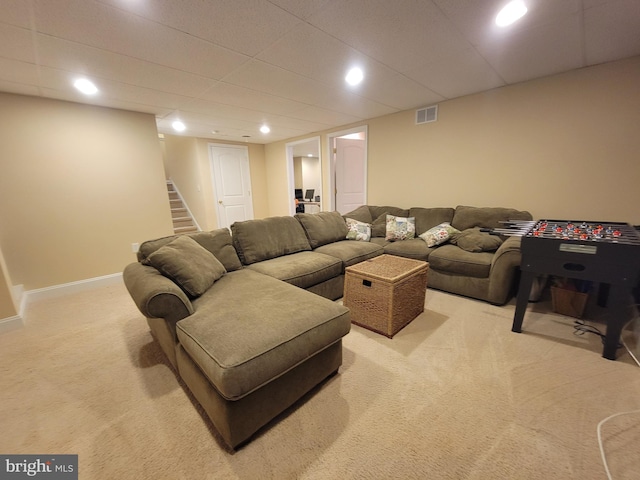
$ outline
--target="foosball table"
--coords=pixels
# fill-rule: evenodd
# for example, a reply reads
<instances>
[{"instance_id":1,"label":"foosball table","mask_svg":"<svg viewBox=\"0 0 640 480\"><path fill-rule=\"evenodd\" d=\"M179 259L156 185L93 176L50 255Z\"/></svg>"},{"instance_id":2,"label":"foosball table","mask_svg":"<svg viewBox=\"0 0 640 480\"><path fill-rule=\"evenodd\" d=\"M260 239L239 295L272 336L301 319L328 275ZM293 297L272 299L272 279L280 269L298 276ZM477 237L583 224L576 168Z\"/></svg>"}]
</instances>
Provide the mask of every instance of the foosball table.
<instances>
[{"instance_id":1,"label":"foosball table","mask_svg":"<svg viewBox=\"0 0 640 480\"><path fill-rule=\"evenodd\" d=\"M611 310L604 339L603 357L615 361L621 331L629 317L633 289L638 283L640 276L640 235L633 226L623 223L582 221L541 220L537 221L505 221L504 228L494 229L490 233L509 236L521 236L521 275L512 330L520 334L533 282L537 275L554 275L600 283L602 304L606 303Z\"/></svg>"}]
</instances>

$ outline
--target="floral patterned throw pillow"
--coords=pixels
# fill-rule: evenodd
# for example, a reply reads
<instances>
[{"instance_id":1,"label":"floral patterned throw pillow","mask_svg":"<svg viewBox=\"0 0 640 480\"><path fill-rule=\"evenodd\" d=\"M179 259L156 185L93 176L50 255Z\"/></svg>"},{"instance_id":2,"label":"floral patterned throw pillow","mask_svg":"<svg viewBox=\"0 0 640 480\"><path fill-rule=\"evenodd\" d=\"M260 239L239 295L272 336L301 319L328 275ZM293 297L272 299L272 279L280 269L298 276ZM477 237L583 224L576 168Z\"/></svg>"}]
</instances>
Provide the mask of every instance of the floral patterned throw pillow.
<instances>
[{"instance_id":1,"label":"floral patterned throw pillow","mask_svg":"<svg viewBox=\"0 0 640 480\"><path fill-rule=\"evenodd\" d=\"M400 217L392 215L386 215L386 234L385 239L388 241L393 241L411 239L415 237L415 217Z\"/></svg>"},{"instance_id":2,"label":"floral patterned throw pillow","mask_svg":"<svg viewBox=\"0 0 640 480\"><path fill-rule=\"evenodd\" d=\"M461 233L460 231L451 226L447 221L438 225L419 235L420 238L426 242L428 247L432 247L443 243L450 239L453 234Z\"/></svg>"},{"instance_id":3,"label":"floral patterned throw pillow","mask_svg":"<svg viewBox=\"0 0 640 480\"><path fill-rule=\"evenodd\" d=\"M346 239L350 240L363 241L369 241L371 237L371 226L370 224L353 219L349 218L346 218L346 222L348 229Z\"/></svg>"}]
</instances>

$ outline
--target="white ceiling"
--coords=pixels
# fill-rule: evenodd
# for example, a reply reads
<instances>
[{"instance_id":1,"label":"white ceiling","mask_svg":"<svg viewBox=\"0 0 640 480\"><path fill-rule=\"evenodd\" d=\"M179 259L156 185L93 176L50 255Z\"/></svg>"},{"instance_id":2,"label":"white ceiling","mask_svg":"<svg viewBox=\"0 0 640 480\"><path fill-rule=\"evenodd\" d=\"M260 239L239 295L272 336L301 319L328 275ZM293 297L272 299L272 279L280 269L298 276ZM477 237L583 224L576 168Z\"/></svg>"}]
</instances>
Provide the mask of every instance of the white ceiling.
<instances>
[{"instance_id":1,"label":"white ceiling","mask_svg":"<svg viewBox=\"0 0 640 480\"><path fill-rule=\"evenodd\" d=\"M80 102L155 114L160 132L173 134L170 124L179 117L187 126L185 135L265 144L323 130L543 76L640 54L640 0L524 0L530 12L516 24L499 30L492 19L506 0L0 0L0 91ZM101 93L87 98L73 89L72 80L83 75L95 81ZM351 65L362 66L366 80L357 88L347 87L343 78ZM268 135L258 132L264 122L272 128Z\"/></svg>"}]
</instances>

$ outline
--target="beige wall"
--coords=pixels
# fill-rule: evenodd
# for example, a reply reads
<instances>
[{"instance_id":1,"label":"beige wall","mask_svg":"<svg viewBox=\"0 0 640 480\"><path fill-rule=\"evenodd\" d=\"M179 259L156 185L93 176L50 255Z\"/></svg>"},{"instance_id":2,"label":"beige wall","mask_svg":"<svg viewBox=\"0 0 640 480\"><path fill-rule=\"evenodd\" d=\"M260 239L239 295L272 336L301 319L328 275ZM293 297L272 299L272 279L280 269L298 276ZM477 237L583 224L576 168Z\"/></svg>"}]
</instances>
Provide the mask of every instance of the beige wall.
<instances>
[{"instance_id":1,"label":"beige wall","mask_svg":"<svg viewBox=\"0 0 640 480\"><path fill-rule=\"evenodd\" d=\"M637 157L640 150L640 56L630 60L585 69L440 103L437 123L414 126L413 111L375 119L369 123L369 201L374 204L421 205L504 205L529 210L537 218L609 220L640 224L640 162Z\"/></svg>"},{"instance_id":2,"label":"beige wall","mask_svg":"<svg viewBox=\"0 0 640 480\"><path fill-rule=\"evenodd\" d=\"M438 122L415 126L413 110L369 120L368 124L368 203L403 206L507 206L528 210L537 218L608 220L640 224L640 134L640 57L583 69L439 103ZM271 215L282 215L287 213L286 153L284 141L265 146ZM331 131L321 132L324 192L327 196L326 173L328 169L327 135Z\"/></svg>"},{"instance_id":3,"label":"beige wall","mask_svg":"<svg viewBox=\"0 0 640 480\"><path fill-rule=\"evenodd\" d=\"M264 146L256 144L243 144L198 138L169 135L165 135L164 143L165 155L165 167L167 171L167 176L173 180L201 229L206 230L212 230L218 228L213 179L209 154L209 144L226 144L248 146L248 151L251 175L253 207L255 218L263 218L268 215L266 178L265 171Z\"/></svg>"},{"instance_id":4,"label":"beige wall","mask_svg":"<svg viewBox=\"0 0 640 480\"><path fill-rule=\"evenodd\" d=\"M3 253L12 282L29 290L121 272L125 265L135 259L131 244L171 233L171 220L161 155L154 117L149 115L46 99L0 93L0 230L0 249Z\"/></svg>"}]
</instances>

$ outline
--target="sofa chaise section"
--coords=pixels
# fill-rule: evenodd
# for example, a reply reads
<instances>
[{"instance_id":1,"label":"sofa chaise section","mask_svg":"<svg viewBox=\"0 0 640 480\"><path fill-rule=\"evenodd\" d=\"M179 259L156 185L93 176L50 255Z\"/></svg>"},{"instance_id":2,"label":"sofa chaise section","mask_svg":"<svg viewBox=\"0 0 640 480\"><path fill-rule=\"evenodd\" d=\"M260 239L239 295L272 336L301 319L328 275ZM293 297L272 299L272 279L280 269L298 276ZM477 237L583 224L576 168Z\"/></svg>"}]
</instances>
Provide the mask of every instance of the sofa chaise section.
<instances>
[{"instance_id":1,"label":"sofa chaise section","mask_svg":"<svg viewBox=\"0 0 640 480\"><path fill-rule=\"evenodd\" d=\"M182 379L206 412L226 443L234 448L245 442L258 430L338 369L342 361L342 337L350 331L349 310L341 305L274 277L243 267L235 252L228 229L163 238L142 243L138 257L139 261L128 265L123 274L126 285L135 303L146 318L154 336ZM197 251L204 249L218 261L224 273L201 293L194 295L157 265L156 258L162 251L179 243L198 244Z\"/></svg>"}]
</instances>

